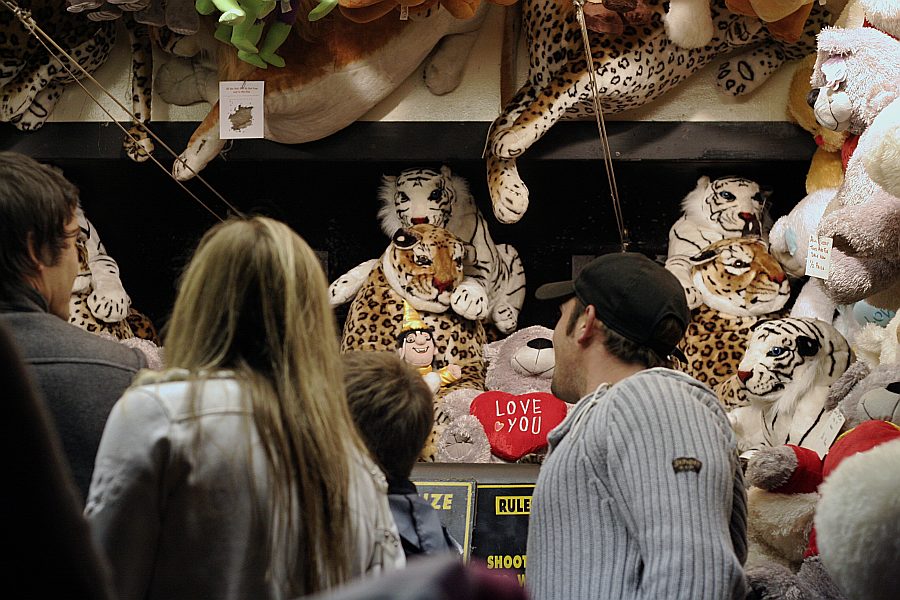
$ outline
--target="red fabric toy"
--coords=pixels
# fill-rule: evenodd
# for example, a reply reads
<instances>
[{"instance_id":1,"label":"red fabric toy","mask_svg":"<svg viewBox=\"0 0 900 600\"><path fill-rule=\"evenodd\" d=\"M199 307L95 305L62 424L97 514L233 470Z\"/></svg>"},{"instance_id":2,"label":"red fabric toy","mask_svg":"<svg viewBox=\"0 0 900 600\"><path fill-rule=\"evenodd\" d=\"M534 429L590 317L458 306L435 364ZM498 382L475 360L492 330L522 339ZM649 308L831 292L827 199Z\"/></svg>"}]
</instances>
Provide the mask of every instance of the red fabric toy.
<instances>
[{"instance_id":1,"label":"red fabric toy","mask_svg":"<svg viewBox=\"0 0 900 600\"><path fill-rule=\"evenodd\" d=\"M567 407L565 403L551 394L543 392L534 392L516 396L502 391L489 391L479 395L471 402L470 413L478 419L484 428L493 454L505 460L515 461L532 452L539 450L547 445L547 434L563 420L567 413Z\"/></svg>"},{"instance_id":2,"label":"red fabric toy","mask_svg":"<svg viewBox=\"0 0 900 600\"><path fill-rule=\"evenodd\" d=\"M855 454L866 451L886 442L900 438L900 426L888 421L874 420L865 422L841 435L831 446L827 455L822 459L812 450L792 445L787 445L794 453L798 462L786 483L769 491L779 493L806 493L815 492L821 483L844 459ZM814 527L810 533L808 546L803 558L817 555L816 536Z\"/></svg>"}]
</instances>

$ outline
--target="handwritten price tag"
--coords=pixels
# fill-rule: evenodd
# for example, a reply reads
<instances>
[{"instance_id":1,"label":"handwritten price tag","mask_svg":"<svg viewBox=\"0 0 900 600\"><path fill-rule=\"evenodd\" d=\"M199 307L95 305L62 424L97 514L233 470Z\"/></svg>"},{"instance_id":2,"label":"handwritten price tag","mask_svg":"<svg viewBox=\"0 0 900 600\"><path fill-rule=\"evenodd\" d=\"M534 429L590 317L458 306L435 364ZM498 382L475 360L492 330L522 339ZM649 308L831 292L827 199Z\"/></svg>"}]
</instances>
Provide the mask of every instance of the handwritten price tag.
<instances>
[{"instance_id":1,"label":"handwritten price tag","mask_svg":"<svg viewBox=\"0 0 900 600\"><path fill-rule=\"evenodd\" d=\"M810 235L808 243L808 252L807 256L805 274L814 277L822 279L827 279L830 271L831 259L831 254L833 242L832 238L828 237L821 237Z\"/></svg>"}]
</instances>

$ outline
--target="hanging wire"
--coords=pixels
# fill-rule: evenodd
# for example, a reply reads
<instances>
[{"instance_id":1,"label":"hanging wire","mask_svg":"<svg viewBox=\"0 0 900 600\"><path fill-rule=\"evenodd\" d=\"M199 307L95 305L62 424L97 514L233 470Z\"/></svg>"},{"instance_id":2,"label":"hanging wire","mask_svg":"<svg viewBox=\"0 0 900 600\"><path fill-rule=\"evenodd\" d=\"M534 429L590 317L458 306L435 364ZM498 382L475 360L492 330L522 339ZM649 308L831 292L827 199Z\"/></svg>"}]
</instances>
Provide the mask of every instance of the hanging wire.
<instances>
[{"instance_id":1,"label":"hanging wire","mask_svg":"<svg viewBox=\"0 0 900 600\"><path fill-rule=\"evenodd\" d=\"M617 226L620 239L621 252L626 252L631 244L628 232L624 225L624 221L614 171L606 126L601 105L599 99L599 93L589 37L583 10L585 0L572 0L576 10L576 15L581 31L591 89L591 96L595 113L595 118L601 142L602 155L606 171Z\"/></svg>"},{"instance_id":2,"label":"hanging wire","mask_svg":"<svg viewBox=\"0 0 900 600\"><path fill-rule=\"evenodd\" d=\"M30 11L23 9L15 2L7 0L0 0L1 4L11 11L51 56L113 122L118 127L138 146L140 140L123 126L100 102L49 46L45 43L44 38L66 59L101 90L130 117L131 121L156 141L178 161L178 154L151 130L146 124L142 122L71 56L55 42L55 40L40 28L31 15ZM147 152L148 158L174 181L191 197L218 220L224 221L219 215L192 192L151 154ZM191 167L182 161L183 165L189 169L213 194L235 214L243 218L245 215L233 205Z\"/></svg>"}]
</instances>

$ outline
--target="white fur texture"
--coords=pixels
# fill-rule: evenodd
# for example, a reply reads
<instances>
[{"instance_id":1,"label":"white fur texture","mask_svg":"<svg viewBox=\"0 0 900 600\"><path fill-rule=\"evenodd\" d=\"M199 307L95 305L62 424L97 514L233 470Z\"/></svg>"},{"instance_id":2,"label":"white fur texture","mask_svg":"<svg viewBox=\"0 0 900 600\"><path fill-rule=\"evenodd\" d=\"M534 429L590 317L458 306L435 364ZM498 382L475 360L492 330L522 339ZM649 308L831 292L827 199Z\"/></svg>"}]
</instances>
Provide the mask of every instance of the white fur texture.
<instances>
[{"instance_id":1,"label":"white fur texture","mask_svg":"<svg viewBox=\"0 0 900 600\"><path fill-rule=\"evenodd\" d=\"M895 37L900 37L900 5L894 0L858 0L858 3L865 14L865 18L876 28Z\"/></svg>"},{"instance_id":2,"label":"white fur texture","mask_svg":"<svg viewBox=\"0 0 900 600\"><path fill-rule=\"evenodd\" d=\"M774 493L755 487L750 487L747 494L748 512L748 557L744 568L749 568L763 564L767 561L774 561L795 570L798 568L807 545L816 504L820 496L816 493L802 494L786 494Z\"/></svg>"},{"instance_id":3,"label":"white fur texture","mask_svg":"<svg viewBox=\"0 0 900 600\"><path fill-rule=\"evenodd\" d=\"M701 48L709 43L713 35L713 24L710 11L709 0L671 0L668 11L664 18L665 28L667 35L672 42L681 47L690 49Z\"/></svg>"},{"instance_id":4,"label":"white fur texture","mask_svg":"<svg viewBox=\"0 0 900 600\"><path fill-rule=\"evenodd\" d=\"M350 301L354 298L377 264L379 259L371 259L358 265L331 283L329 287L329 301L332 306L338 306Z\"/></svg>"},{"instance_id":5,"label":"white fur texture","mask_svg":"<svg viewBox=\"0 0 900 600\"><path fill-rule=\"evenodd\" d=\"M872 180L893 196L900 198L900 99L893 102L878 115L869 128L870 134L876 134L879 138L873 141L869 152L862 157L865 168Z\"/></svg>"},{"instance_id":6,"label":"white fur texture","mask_svg":"<svg viewBox=\"0 0 900 600\"><path fill-rule=\"evenodd\" d=\"M844 460L820 487L821 499L817 508L815 519L818 546L822 562L849 600L894 600L900 589L900 569L896 568L900 560L900 494L897 489L900 478L900 440L883 444L869 451L857 454Z\"/></svg>"},{"instance_id":7,"label":"white fur texture","mask_svg":"<svg viewBox=\"0 0 900 600\"><path fill-rule=\"evenodd\" d=\"M888 322L887 327L880 327L874 324L868 324L858 331L853 341L855 349L860 360L864 361L870 368L874 368L881 364L887 364L900 363L900 312Z\"/></svg>"},{"instance_id":8,"label":"white fur texture","mask_svg":"<svg viewBox=\"0 0 900 600\"><path fill-rule=\"evenodd\" d=\"M829 203L835 196L838 188L823 188L809 194L800 200L788 214L779 218L774 224L769 234L770 251L778 260L789 275L800 278L805 272L809 235L815 235L819 223Z\"/></svg>"}]
</instances>

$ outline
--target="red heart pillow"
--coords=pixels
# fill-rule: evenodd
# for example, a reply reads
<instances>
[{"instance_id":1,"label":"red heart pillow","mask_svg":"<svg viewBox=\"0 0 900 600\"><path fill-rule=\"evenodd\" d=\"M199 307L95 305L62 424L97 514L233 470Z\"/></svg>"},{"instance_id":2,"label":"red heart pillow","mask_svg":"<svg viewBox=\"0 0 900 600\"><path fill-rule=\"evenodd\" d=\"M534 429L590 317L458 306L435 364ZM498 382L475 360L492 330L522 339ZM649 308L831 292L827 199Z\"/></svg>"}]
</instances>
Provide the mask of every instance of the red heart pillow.
<instances>
[{"instance_id":1,"label":"red heart pillow","mask_svg":"<svg viewBox=\"0 0 900 600\"><path fill-rule=\"evenodd\" d=\"M470 411L482 424L487 435L493 454L506 460L514 461L547 445L547 434L563 420L567 412L567 406L563 401L548 393L536 392L519 395L514 395L500 391L488 391L477 396L471 403Z\"/></svg>"}]
</instances>

